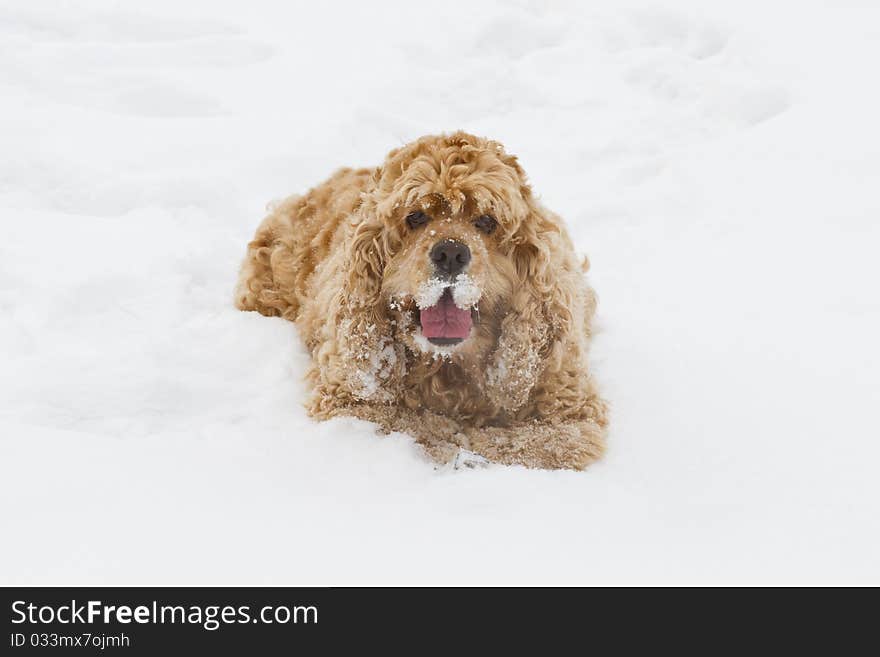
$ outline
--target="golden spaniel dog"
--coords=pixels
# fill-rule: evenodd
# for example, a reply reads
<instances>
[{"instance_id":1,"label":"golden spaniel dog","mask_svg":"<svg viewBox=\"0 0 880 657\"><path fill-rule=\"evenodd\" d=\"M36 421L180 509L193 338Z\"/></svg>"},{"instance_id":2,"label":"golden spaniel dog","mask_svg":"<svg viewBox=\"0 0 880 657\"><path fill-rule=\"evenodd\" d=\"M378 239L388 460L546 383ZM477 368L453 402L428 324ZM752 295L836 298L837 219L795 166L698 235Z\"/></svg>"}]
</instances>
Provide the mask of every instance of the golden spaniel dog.
<instances>
[{"instance_id":1,"label":"golden spaniel dog","mask_svg":"<svg viewBox=\"0 0 880 657\"><path fill-rule=\"evenodd\" d=\"M538 468L583 468L603 454L608 411L589 373L587 355L596 296L585 280L586 260L578 258L561 219L538 204L515 157L507 154L499 143L461 133L424 137L389 154L380 168L343 169L304 195L291 197L272 208L249 245L236 292L236 306L295 322L313 358L308 377L314 389L306 408L314 418L351 415L378 423L386 431L403 431L413 436L436 461L470 464L481 459Z\"/></svg>"}]
</instances>

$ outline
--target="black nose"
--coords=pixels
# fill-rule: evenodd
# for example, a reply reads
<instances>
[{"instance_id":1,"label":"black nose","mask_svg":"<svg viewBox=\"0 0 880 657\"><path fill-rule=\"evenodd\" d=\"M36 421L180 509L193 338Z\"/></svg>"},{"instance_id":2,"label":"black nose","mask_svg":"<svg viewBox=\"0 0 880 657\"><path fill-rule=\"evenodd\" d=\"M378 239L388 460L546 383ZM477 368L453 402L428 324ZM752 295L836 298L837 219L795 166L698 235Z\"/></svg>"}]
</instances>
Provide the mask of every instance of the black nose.
<instances>
[{"instance_id":1,"label":"black nose","mask_svg":"<svg viewBox=\"0 0 880 657\"><path fill-rule=\"evenodd\" d=\"M457 275L464 270L471 258L471 253L468 246L460 242L450 239L446 239L437 243L431 250L430 257L434 265L437 270L451 276Z\"/></svg>"}]
</instances>

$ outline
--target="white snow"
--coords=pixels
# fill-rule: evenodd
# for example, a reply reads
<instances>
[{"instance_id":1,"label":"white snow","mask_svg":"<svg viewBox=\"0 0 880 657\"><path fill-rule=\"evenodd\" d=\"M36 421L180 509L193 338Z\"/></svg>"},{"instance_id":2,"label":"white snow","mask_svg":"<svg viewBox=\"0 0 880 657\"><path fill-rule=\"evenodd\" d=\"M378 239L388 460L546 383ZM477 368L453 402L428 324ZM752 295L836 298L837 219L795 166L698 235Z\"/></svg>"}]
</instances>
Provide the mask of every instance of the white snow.
<instances>
[{"instance_id":1,"label":"white snow","mask_svg":"<svg viewBox=\"0 0 880 657\"><path fill-rule=\"evenodd\" d=\"M479 301L482 295L482 290L474 279L467 274L458 274L450 287L452 291L453 300L456 306L463 310L474 308Z\"/></svg>"},{"instance_id":2,"label":"white snow","mask_svg":"<svg viewBox=\"0 0 880 657\"><path fill-rule=\"evenodd\" d=\"M445 279L431 278L421 284L413 297L419 310L429 308L437 304L446 289L450 289L454 303L458 308L465 310L473 308L478 302L482 294L480 287L469 274L459 274L451 282Z\"/></svg>"},{"instance_id":3,"label":"white snow","mask_svg":"<svg viewBox=\"0 0 880 657\"><path fill-rule=\"evenodd\" d=\"M880 193L880 100L875 71L880 52L880 7L870 1L821 2L447 2L443 11L412 1L378 11L370 3L154 2L137 6L95 1L63 4L5 0L0 8L0 217L0 518L0 584L50 584L880 583L880 432L878 428L880 349ZM518 468L433 469L404 436L377 437L368 423L346 419L314 424L303 411L307 358L292 324L232 309L237 266L268 200L306 189L341 165L377 165L388 150L423 134L460 128L499 139L519 157L544 203L567 219L576 246L589 254L600 303L593 353L594 372L614 410L608 458L583 473L529 471Z\"/></svg>"},{"instance_id":4,"label":"white snow","mask_svg":"<svg viewBox=\"0 0 880 657\"><path fill-rule=\"evenodd\" d=\"M436 305L439 301L444 292L449 285L446 280L437 278L430 278L422 283L419 287L414 297L416 304L419 309L426 309Z\"/></svg>"}]
</instances>

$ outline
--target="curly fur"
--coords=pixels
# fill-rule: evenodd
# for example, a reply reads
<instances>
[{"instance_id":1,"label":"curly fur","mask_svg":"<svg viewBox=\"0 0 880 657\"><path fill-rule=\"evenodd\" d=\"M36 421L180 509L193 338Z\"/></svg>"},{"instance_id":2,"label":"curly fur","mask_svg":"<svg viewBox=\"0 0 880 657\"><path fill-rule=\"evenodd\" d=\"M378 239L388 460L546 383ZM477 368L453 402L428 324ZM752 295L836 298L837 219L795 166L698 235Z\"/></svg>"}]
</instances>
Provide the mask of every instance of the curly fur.
<instances>
[{"instance_id":1,"label":"curly fur","mask_svg":"<svg viewBox=\"0 0 880 657\"><path fill-rule=\"evenodd\" d=\"M390 153L381 167L373 169L343 169L302 196L292 196L272 208L249 245L236 292L237 307L294 321L313 357L308 376L314 388L306 409L317 419L349 414L376 422L386 431L404 431L414 436L434 459L446 462L464 448L495 462L541 468L581 469L603 454L608 417L606 408L588 372L587 352L596 298L585 280L586 261L579 260L560 218L536 203L521 166L499 143L461 133L425 137ZM466 274L479 293L478 320L469 339L454 349L431 348L420 342L413 318L420 289L430 281L429 249L444 237L466 242L474 255ZM473 220L484 213L494 216L499 226L490 236L478 231ZM404 217L418 209L433 218L427 226L409 230Z\"/></svg>"}]
</instances>

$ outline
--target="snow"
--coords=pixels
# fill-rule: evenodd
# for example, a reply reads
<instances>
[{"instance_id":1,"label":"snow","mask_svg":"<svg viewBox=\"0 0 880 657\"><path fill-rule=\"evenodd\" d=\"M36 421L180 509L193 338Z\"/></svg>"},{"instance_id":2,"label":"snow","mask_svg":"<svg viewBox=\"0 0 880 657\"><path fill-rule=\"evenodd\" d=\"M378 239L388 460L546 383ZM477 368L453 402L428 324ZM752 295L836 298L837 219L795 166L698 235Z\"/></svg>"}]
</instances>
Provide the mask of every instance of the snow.
<instances>
[{"instance_id":1,"label":"snow","mask_svg":"<svg viewBox=\"0 0 880 657\"><path fill-rule=\"evenodd\" d=\"M452 286L452 293L454 302L457 307L463 310L471 309L477 305L482 295L482 291L477 283L468 274L459 274L453 282Z\"/></svg>"},{"instance_id":2,"label":"snow","mask_svg":"<svg viewBox=\"0 0 880 657\"><path fill-rule=\"evenodd\" d=\"M424 310L436 305L439 301L444 292L449 285L446 280L438 278L432 278L421 283L414 297L417 307Z\"/></svg>"},{"instance_id":3,"label":"snow","mask_svg":"<svg viewBox=\"0 0 880 657\"><path fill-rule=\"evenodd\" d=\"M107 1L49 5L7 0L0 7L0 214L0 515L3 519L1 584L337 584L880 583L879 385L880 226L880 100L874 68L880 52L880 9L872 2L551 2L446 2L443 9L403 2L377 13L369 3L155 2L134 9ZM600 300L593 351L594 372L613 410L608 456L584 473L534 471L496 466L435 470L404 435L378 437L366 422L344 419L315 424L302 409L308 360L291 323L234 310L231 302L238 264L269 199L304 190L341 165L375 165L391 149L421 135L460 128L498 139L520 158L543 202L566 219L577 247L589 254Z\"/></svg>"},{"instance_id":4,"label":"snow","mask_svg":"<svg viewBox=\"0 0 880 657\"><path fill-rule=\"evenodd\" d=\"M477 304L483 293L474 279L466 274L458 274L451 284L448 280L437 278L431 278L421 284L413 297L418 308L427 309L437 304L446 288L450 288L456 306L463 310L471 309ZM395 299L391 301L392 305L398 303Z\"/></svg>"}]
</instances>

